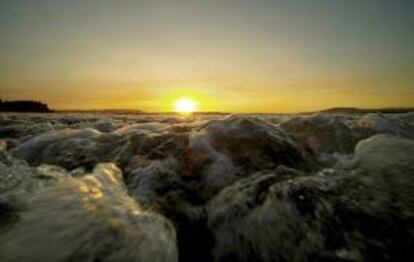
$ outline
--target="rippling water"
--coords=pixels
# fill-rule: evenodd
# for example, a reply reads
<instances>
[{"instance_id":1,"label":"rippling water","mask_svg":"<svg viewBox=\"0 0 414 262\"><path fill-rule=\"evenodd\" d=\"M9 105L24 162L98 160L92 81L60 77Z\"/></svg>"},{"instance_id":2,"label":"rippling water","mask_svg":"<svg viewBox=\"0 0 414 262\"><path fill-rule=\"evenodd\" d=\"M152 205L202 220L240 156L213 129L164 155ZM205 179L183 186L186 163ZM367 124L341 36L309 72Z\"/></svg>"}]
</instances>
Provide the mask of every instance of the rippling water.
<instances>
[{"instance_id":1,"label":"rippling water","mask_svg":"<svg viewBox=\"0 0 414 262\"><path fill-rule=\"evenodd\" d=\"M404 261L406 255L411 255L414 237L412 223L414 219L414 113L400 114L355 114L194 116L185 118L156 115L43 114L0 114L0 261Z\"/></svg>"}]
</instances>

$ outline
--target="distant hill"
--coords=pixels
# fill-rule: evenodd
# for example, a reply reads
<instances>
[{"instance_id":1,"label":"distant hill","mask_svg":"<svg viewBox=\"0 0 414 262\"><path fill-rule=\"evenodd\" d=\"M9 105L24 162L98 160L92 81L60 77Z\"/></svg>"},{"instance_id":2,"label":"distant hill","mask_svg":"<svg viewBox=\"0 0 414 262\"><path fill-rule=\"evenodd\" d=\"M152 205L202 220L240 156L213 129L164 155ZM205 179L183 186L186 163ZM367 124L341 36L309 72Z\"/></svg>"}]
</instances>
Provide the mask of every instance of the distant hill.
<instances>
[{"instance_id":1,"label":"distant hill","mask_svg":"<svg viewBox=\"0 0 414 262\"><path fill-rule=\"evenodd\" d=\"M36 101L4 101L0 100L0 112L43 112L41 113L53 112L49 108L47 104Z\"/></svg>"},{"instance_id":2,"label":"distant hill","mask_svg":"<svg viewBox=\"0 0 414 262\"><path fill-rule=\"evenodd\" d=\"M147 113L141 110L133 109L72 109L68 110L60 110L57 112L64 113L85 113L104 114L142 114Z\"/></svg>"},{"instance_id":3,"label":"distant hill","mask_svg":"<svg viewBox=\"0 0 414 262\"><path fill-rule=\"evenodd\" d=\"M59 110L56 112L65 113L80 113L113 114L135 114L156 115L175 115L179 114L177 112L169 111L155 112L149 111L149 112L141 110L135 109L89 109L91 110L85 109L81 110L83 109L75 110L77 109L74 109L70 110ZM199 112L197 111L192 114L197 115L223 115L230 114L232 113L220 112L209 111L205 111Z\"/></svg>"},{"instance_id":4,"label":"distant hill","mask_svg":"<svg viewBox=\"0 0 414 262\"><path fill-rule=\"evenodd\" d=\"M320 111L317 112L322 113L405 113L409 112L414 111L414 107L408 108L379 108L365 109L349 107L338 107L336 108L332 108Z\"/></svg>"}]
</instances>

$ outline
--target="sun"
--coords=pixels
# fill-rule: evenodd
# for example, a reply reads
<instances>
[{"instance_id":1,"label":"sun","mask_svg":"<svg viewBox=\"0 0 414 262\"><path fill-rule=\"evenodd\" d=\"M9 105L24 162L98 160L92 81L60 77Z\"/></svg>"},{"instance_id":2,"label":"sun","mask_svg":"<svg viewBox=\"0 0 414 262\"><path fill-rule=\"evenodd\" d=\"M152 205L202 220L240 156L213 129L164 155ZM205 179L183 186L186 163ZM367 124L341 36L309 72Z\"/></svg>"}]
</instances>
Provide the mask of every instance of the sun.
<instances>
[{"instance_id":1,"label":"sun","mask_svg":"<svg viewBox=\"0 0 414 262\"><path fill-rule=\"evenodd\" d=\"M185 115L190 114L197 111L197 104L194 100L187 98L181 98L174 103L175 109L176 112Z\"/></svg>"}]
</instances>

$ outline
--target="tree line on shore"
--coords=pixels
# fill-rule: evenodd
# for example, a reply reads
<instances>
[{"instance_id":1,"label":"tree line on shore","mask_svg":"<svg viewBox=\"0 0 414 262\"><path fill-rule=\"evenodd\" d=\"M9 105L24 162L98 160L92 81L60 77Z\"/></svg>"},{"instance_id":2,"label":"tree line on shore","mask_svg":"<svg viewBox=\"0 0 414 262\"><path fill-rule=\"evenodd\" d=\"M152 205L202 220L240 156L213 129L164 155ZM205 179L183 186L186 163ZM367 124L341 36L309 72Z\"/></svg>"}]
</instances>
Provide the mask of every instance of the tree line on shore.
<instances>
[{"instance_id":1,"label":"tree line on shore","mask_svg":"<svg viewBox=\"0 0 414 262\"><path fill-rule=\"evenodd\" d=\"M26 100L22 101L4 101L0 99L0 112L53 112L49 108L47 104L37 101Z\"/></svg>"}]
</instances>

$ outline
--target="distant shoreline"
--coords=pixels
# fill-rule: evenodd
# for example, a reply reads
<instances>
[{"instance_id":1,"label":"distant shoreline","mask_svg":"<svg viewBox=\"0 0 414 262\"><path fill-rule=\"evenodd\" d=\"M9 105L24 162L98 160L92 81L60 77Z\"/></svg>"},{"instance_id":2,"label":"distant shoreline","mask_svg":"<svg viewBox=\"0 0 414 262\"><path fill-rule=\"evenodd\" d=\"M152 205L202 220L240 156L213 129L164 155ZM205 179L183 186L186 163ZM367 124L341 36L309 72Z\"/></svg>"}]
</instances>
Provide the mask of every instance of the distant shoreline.
<instances>
[{"instance_id":1,"label":"distant shoreline","mask_svg":"<svg viewBox=\"0 0 414 262\"><path fill-rule=\"evenodd\" d=\"M41 113L49 113L53 112L53 111L49 109L48 105L39 101L26 100L12 101L4 101L0 99L0 112L13 112L28 113L32 112Z\"/></svg>"},{"instance_id":2,"label":"distant shoreline","mask_svg":"<svg viewBox=\"0 0 414 262\"><path fill-rule=\"evenodd\" d=\"M334 113L353 113L357 114L370 113L406 113L414 111L414 107L388 108L370 108L338 107L334 107L336 108L331 108L314 111L292 112L232 112L206 111L194 112L193 115L218 115L241 114L257 114L261 115L274 114L281 114L285 115L296 114ZM176 115L177 113L172 111L166 112L148 112L140 110L128 109L105 109L101 110L98 109L94 110L56 110L53 112L60 113L90 113L113 114L133 114L154 115L158 115L162 114L167 115Z\"/></svg>"},{"instance_id":3,"label":"distant shoreline","mask_svg":"<svg viewBox=\"0 0 414 262\"><path fill-rule=\"evenodd\" d=\"M132 114L136 115L140 114L145 115L176 115L176 112L147 112L142 110L134 109L75 109L59 110L49 109L48 105L39 101L24 100L20 101L4 101L0 99L0 112L21 113L83 113L106 114ZM406 113L414 111L414 107L395 107L373 108L342 107L341 107L336 107L314 111L292 112L287 113L279 112L239 112L235 113L227 112L210 111L206 112L194 112L193 115L218 115L241 114L261 114L259 115L278 114L288 115L295 114L313 114L317 113L321 114L326 113L330 114L349 113L357 114L372 113Z\"/></svg>"}]
</instances>

